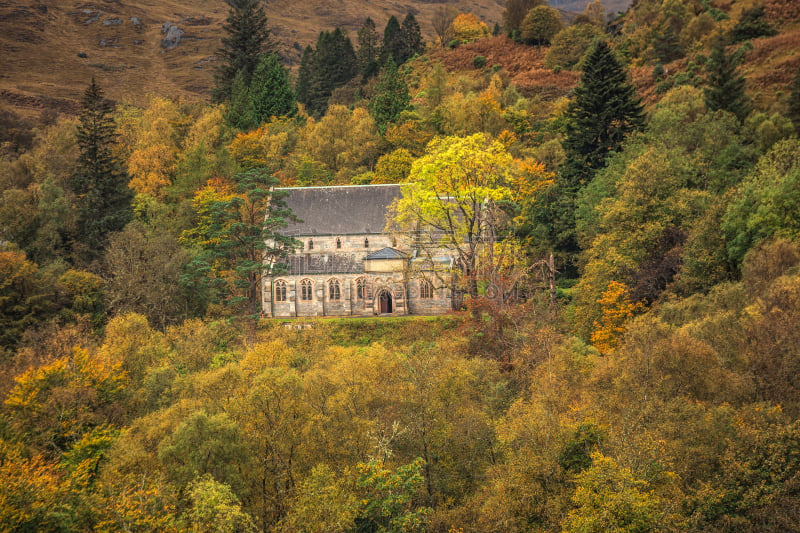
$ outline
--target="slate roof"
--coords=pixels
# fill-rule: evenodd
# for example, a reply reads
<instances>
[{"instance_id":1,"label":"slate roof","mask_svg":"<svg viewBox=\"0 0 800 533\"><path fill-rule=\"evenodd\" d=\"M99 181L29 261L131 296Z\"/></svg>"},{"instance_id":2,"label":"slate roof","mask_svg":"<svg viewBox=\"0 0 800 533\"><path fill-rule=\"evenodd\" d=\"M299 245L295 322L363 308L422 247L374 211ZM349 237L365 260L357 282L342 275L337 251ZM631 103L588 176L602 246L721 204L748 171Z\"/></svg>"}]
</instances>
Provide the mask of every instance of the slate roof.
<instances>
[{"instance_id":1,"label":"slate roof","mask_svg":"<svg viewBox=\"0 0 800 533\"><path fill-rule=\"evenodd\" d=\"M281 233L290 236L380 234L384 232L388 207L397 198L401 196L400 184L388 185L363 185L324 187L280 188L275 190L285 193L284 200L287 205L302 222L291 224Z\"/></svg>"},{"instance_id":2,"label":"slate roof","mask_svg":"<svg viewBox=\"0 0 800 533\"><path fill-rule=\"evenodd\" d=\"M311 274L330 274L363 273L363 255L339 253L331 254L300 254L288 256L285 260L288 267L288 274L292 275Z\"/></svg>"},{"instance_id":3,"label":"slate roof","mask_svg":"<svg viewBox=\"0 0 800 533\"><path fill-rule=\"evenodd\" d=\"M365 256L364 260L374 260L397 259L405 259L406 255L394 248L386 247L382 249Z\"/></svg>"}]
</instances>

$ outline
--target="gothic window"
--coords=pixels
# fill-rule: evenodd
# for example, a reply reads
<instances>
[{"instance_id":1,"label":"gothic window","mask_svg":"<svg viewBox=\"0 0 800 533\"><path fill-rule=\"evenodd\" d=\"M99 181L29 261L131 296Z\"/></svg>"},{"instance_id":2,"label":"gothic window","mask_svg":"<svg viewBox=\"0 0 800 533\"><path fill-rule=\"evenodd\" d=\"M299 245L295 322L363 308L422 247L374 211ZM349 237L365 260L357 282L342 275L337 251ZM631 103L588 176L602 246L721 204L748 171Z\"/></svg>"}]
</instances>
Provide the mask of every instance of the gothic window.
<instances>
[{"instance_id":1,"label":"gothic window","mask_svg":"<svg viewBox=\"0 0 800 533\"><path fill-rule=\"evenodd\" d=\"M429 281L425 280L419 280L420 294L420 298L427 299L433 298L433 286Z\"/></svg>"},{"instance_id":2,"label":"gothic window","mask_svg":"<svg viewBox=\"0 0 800 533\"><path fill-rule=\"evenodd\" d=\"M309 239L308 244L308 248L309 250L313 250L314 246L313 239Z\"/></svg>"},{"instance_id":3,"label":"gothic window","mask_svg":"<svg viewBox=\"0 0 800 533\"><path fill-rule=\"evenodd\" d=\"M287 299L287 289L286 282L282 280L277 280L274 285L275 295L275 302L285 302Z\"/></svg>"},{"instance_id":4,"label":"gothic window","mask_svg":"<svg viewBox=\"0 0 800 533\"><path fill-rule=\"evenodd\" d=\"M363 300L365 297L365 280L362 278L358 278L356 281L356 300Z\"/></svg>"},{"instance_id":5,"label":"gothic window","mask_svg":"<svg viewBox=\"0 0 800 533\"><path fill-rule=\"evenodd\" d=\"M341 239L337 237L336 242L336 247L337 249L341 249L342 246Z\"/></svg>"},{"instance_id":6,"label":"gothic window","mask_svg":"<svg viewBox=\"0 0 800 533\"><path fill-rule=\"evenodd\" d=\"M365 238L364 243L364 247L367 248L369 247L369 242L368 238Z\"/></svg>"},{"instance_id":7,"label":"gothic window","mask_svg":"<svg viewBox=\"0 0 800 533\"><path fill-rule=\"evenodd\" d=\"M329 300L341 300L341 295L340 282L337 280L330 280L329 283Z\"/></svg>"},{"instance_id":8,"label":"gothic window","mask_svg":"<svg viewBox=\"0 0 800 533\"><path fill-rule=\"evenodd\" d=\"M301 300L306 301L311 301L313 298L313 283L309 280L305 280L301 281Z\"/></svg>"}]
</instances>

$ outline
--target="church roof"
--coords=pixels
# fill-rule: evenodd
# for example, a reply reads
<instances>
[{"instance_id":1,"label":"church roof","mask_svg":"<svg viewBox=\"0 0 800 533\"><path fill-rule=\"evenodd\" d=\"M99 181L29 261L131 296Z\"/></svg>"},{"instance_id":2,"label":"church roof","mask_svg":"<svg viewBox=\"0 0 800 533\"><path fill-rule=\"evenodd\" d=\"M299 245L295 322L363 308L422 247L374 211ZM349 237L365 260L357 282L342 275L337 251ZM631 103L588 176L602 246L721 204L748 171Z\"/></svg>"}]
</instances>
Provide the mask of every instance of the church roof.
<instances>
[{"instance_id":1,"label":"church roof","mask_svg":"<svg viewBox=\"0 0 800 533\"><path fill-rule=\"evenodd\" d=\"M390 247L386 247L382 249L372 253L366 256L363 260L375 260L398 259L405 259L406 255L394 248Z\"/></svg>"},{"instance_id":2,"label":"church roof","mask_svg":"<svg viewBox=\"0 0 800 533\"><path fill-rule=\"evenodd\" d=\"M285 194L284 199L287 205L301 222L290 224L282 233L289 236L379 234L384 232L388 207L393 201L401 196L400 184L364 185L323 187L280 188L275 190Z\"/></svg>"}]
</instances>

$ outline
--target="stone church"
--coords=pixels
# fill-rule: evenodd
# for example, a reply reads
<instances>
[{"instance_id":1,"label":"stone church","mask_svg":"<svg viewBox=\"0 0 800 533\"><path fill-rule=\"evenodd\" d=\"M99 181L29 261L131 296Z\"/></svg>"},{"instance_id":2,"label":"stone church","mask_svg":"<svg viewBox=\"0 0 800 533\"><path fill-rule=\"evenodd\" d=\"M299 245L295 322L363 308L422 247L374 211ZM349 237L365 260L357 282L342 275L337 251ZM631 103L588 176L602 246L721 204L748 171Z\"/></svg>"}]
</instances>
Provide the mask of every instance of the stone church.
<instances>
[{"instance_id":1,"label":"stone church","mask_svg":"<svg viewBox=\"0 0 800 533\"><path fill-rule=\"evenodd\" d=\"M454 259L444 250L422 256L411 246L412 238L393 236L385 230L388 210L393 201L401 196L400 186L394 184L293 188L276 189L284 194L284 201L300 221L283 230L284 235L295 237L303 246L287 258L288 273L263 279L263 317L375 316L428 315L445 313L453 308L452 289L440 273L450 271Z\"/></svg>"}]
</instances>

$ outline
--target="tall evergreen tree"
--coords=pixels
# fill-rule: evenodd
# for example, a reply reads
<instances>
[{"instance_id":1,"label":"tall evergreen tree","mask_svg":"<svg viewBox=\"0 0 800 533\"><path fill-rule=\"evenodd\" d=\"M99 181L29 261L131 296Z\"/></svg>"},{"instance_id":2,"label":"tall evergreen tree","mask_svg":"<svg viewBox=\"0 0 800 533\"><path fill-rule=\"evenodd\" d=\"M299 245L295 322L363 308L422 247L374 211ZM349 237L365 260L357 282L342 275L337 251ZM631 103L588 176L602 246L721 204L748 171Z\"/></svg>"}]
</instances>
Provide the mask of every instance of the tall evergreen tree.
<instances>
[{"instance_id":1,"label":"tall evergreen tree","mask_svg":"<svg viewBox=\"0 0 800 533\"><path fill-rule=\"evenodd\" d=\"M298 112L294 93L291 88L286 69L281 65L277 53L262 56L260 62L253 75L249 91L253 104L254 116L257 126L273 117L292 116Z\"/></svg>"},{"instance_id":2,"label":"tall evergreen tree","mask_svg":"<svg viewBox=\"0 0 800 533\"><path fill-rule=\"evenodd\" d=\"M398 70L394 62L390 59L387 63L384 71L377 86L370 107L379 131L383 135L389 123L394 122L402 111L408 108L410 100L410 94L403 76Z\"/></svg>"},{"instance_id":3,"label":"tall evergreen tree","mask_svg":"<svg viewBox=\"0 0 800 533\"><path fill-rule=\"evenodd\" d=\"M127 186L129 179L112 152L116 136L111 103L103 97L102 91L93 78L84 95L77 135L79 148L78 169L69 181L69 186L75 197L77 228L73 248L78 260L88 262L99 258L106 245L108 234L123 229L131 217L132 192Z\"/></svg>"},{"instance_id":4,"label":"tall evergreen tree","mask_svg":"<svg viewBox=\"0 0 800 533\"><path fill-rule=\"evenodd\" d=\"M402 57L398 64L404 63L416 55L421 54L424 50L420 27L416 19L413 14L409 13L405 18L401 27L401 34L403 45Z\"/></svg>"},{"instance_id":5,"label":"tall evergreen tree","mask_svg":"<svg viewBox=\"0 0 800 533\"><path fill-rule=\"evenodd\" d=\"M745 93L746 79L736 71L742 56L737 52L726 54L726 39L719 33L713 40L711 53L706 64L706 86L704 90L704 97L706 105L711 111L722 110L728 111L736 115L740 122L744 121L750 110L749 100Z\"/></svg>"},{"instance_id":6,"label":"tall evergreen tree","mask_svg":"<svg viewBox=\"0 0 800 533\"><path fill-rule=\"evenodd\" d=\"M328 100L334 89L343 86L355 77L358 71L355 53L351 41L339 27L332 32L324 31L320 33L312 58L304 102L309 113L319 116L326 112Z\"/></svg>"},{"instance_id":7,"label":"tall evergreen tree","mask_svg":"<svg viewBox=\"0 0 800 533\"><path fill-rule=\"evenodd\" d=\"M540 224L549 227L551 241L557 250L571 254L579 250L575 234L574 206L578 193L606 163L609 154L620 149L625 138L633 131L642 127L644 123L643 110L634 88L626 79L626 72L605 41L598 41L587 55L583 73L567 111L566 136L563 145L567 154L544 206L536 216Z\"/></svg>"},{"instance_id":8,"label":"tall evergreen tree","mask_svg":"<svg viewBox=\"0 0 800 533\"><path fill-rule=\"evenodd\" d=\"M403 56L404 45L403 40L402 29L396 17L391 16L387 22L383 35L383 39L381 51L381 59L384 63L391 57L397 64Z\"/></svg>"},{"instance_id":9,"label":"tall evergreen tree","mask_svg":"<svg viewBox=\"0 0 800 533\"><path fill-rule=\"evenodd\" d=\"M246 82L243 71L239 71L234 78L231 89L231 94L230 101L226 109L225 118L226 122L230 127L244 131L248 131L256 127L257 124L253 98L252 99L250 88Z\"/></svg>"},{"instance_id":10,"label":"tall evergreen tree","mask_svg":"<svg viewBox=\"0 0 800 533\"><path fill-rule=\"evenodd\" d=\"M222 46L218 51L222 63L218 68L215 74L215 81L216 85L213 94L216 101L224 101L231 98L231 87L237 72L242 71L245 77L245 82L249 85L251 77L257 66L261 54L270 51L273 47L267 26L267 18L260 0L229 0L230 8L228 16L222 27L227 36L222 38Z\"/></svg>"},{"instance_id":11,"label":"tall evergreen tree","mask_svg":"<svg viewBox=\"0 0 800 533\"><path fill-rule=\"evenodd\" d=\"M359 71L364 81L376 75L379 70L380 41L374 21L371 18L367 17L357 35L358 49L356 54Z\"/></svg>"},{"instance_id":12,"label":"tall evergreen tree","mask_svg":"<svg viewBox=\"0 0 800 533\"><path fill-rule=\"evenodd\" d=\"M298 75L296 87L296 93L297 101L307 106L308 104L309 89L311 84L313 73L314 51L313 47L311 45L307 45L303 52L298 72Z\"/></svg>"},{"instance_id":13,"label":"tall evergreen tree","mask_svg":"<svg viewBox=\"0 0 800 533\"><path fill-rule=\"evenodd\" d=\"M591 179L596 171L605 166L606 159L611 152L619 150L626 136L633 131L642 127L644 123L643 109L632 85L627 82L625 70L617 60L606 42L599 40L587 55L581 79L567 112L568 119L564 144L566 155L565 171L561 173L570 185L581 187Z\"/></svg>"}]
</instances>

